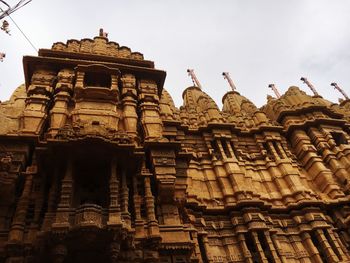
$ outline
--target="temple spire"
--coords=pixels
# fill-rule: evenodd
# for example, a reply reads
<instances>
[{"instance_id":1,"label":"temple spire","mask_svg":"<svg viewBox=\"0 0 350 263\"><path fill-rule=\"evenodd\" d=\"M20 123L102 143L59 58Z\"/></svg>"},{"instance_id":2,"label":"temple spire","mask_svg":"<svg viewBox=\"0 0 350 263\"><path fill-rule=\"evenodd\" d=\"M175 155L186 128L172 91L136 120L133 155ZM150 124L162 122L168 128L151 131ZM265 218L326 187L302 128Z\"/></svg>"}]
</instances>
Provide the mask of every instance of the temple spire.
<instances>
[{"instance_id":1,"label":"temple spire","mask_svg":"<svg viewBox=\"0 0 350 263\"><path fill-rule=\"evenodd\" d=\"M280 98L281 96L275 85L276 84L269 84L268 87L272 89L275 94L277 98Z\"/></svg>"},{"instance_id":2,"label":"temple spire","mask_svg":"<svg viewBox=\"0 0 350 263\"><path fill-rule=\"evenodd\" d=\"M339 87L337 83L333 82L332 84L331 82L331 86L332 86L337 90L344 96L346 100L349 100L349 98L345 92L344 91L344 90Z\"/></svg>"},{"instance_id":3,"label":"temple spire","mask_svg":"<svg viewBox=\"0 0 350 263\"><path fill-rule=\"evenodd\" d=\"M187 69L188 74L191 78L194 86L195 86L201 89L202 88L200 83L195 74L193 69Z\"/></svg>"},{"instance_id":4,"label":"temple spire","mask_svg":"<svg viewBox=\"0 0 350 263\"><path fill-rule=\"evenodd\" d=\"M311 90L313 92L314 96L319 96L319 95L314 86L309 82L307 78L303 77L302 76L300 80L304 82Z\"/></svg>"},{"instance_id":5,"label":"temple spire","mask_svg":"<svg viewBox=\"0 0 350 263\"><path fill-rule=\"evenodd\" d=\"M223 72L222 75L224 76L224 80L225 78L228 82L233 92L234 91L236 90L236 87L233 82L229 74L229 72Z\"/></svg>"}]
</instances>

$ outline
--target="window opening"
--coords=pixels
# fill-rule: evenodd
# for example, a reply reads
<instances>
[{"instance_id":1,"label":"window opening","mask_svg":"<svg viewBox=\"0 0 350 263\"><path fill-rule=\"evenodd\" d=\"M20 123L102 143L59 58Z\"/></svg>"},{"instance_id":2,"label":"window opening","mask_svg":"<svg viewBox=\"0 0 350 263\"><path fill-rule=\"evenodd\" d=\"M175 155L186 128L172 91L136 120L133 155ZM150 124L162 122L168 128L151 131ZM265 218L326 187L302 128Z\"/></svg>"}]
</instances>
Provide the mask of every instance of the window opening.
<instances>
[{"instance_id":1,"label":"window opening","mask_svg":"<svg viewBox=\"0 0 350 263\"><path fill-rule=\"evenodd\" d=\"M105 73L101 72L95 73L97 72L86 72L85 75L84 79L84 83L86 87L96 87L111 88L111 78L110 74Z\"/></svg>"},{"instance_id":2,"label":"window opening","mask_svg":"<svg viewBox=\"0 0 350 263\"><path fill-rule=\"evenodd\" d=\"M225 154L227 158L232 158L232 156L229 150L227 145L227 141L223 139L221 139L221 143Z\"/></svg>"},{"instance_id":3,"label":"window opening","mask_svg":"<svg viewBox=\"0 0 350 263\"><path fill-rule=\"evenodd\" d=\"M310 233L311 239L315 247L319 252L321 258L323 262L327 262L327 256L324 250L323 249L323 248L319 242L314 232L312 232Z\"/></svg>"},{"instance_id":4,"label":"window opening","mask_svg":"<svg viewBox=\"0 0 350 263\"><path fill-rule=\"evenodd\" d=\"M280 158L280 159L284 159L283 155L281 151L280 147L278 147L278 145L276 141L273 141L273 146L275 149L277 153Z\"/></svg>"},{"instance_id":5,"label":"window opening","mask_svg":"<svg viewBox=\"0 0 350 263\"><path fill-rule=\"evenodd\" d=\"M207 263L209 262L208 260L206 251L204 243L203 237L204 236L200 235L198 237L198 242L199 246L202 259L203 263Z\"/></svg>"},{"instance_id":6,"label":"window opening","mask_svg":"<svg viewBox=\"0 0 350 263\"><path fill-rule=\"evenodd\" d=\"M265 234L263 232L259 231L258 232L258 238L261 245L266 258L267 258L268 262L273 262L273 258L271 253L270 248L268 245Z\"/></svg>"},{"instance_id":7,"label":"window opening","mask_svg":"<svg viewBox=\"0 0 350 263\"><path fill-rule=\"evenodd\" d=\"M256 247L255 243L250 233L246 233L244 234L245 238L245 241L248 248L252 256L253 263L260 263L260 258L257 250Z\"/></svg>"},{"instance_id":8,"label":"window opening","mask_svg":"<svg viewBox=\"0 0 350 263\"><path fill-rule=\"evenodd\" d=\"M219 160L223 159L222 158L222 157L219 150L217 145L215 141L211 141L210 143L213 150L213 155Z\"/></svg>"},{"instance_id":9,"label":"window opening","mask_svg":"<svg viewBox=\"0 0 350 263\"><path fill-rule=\"evenodd\" d=\"M348 142L344 134L339 132L331 132L331 134L337 146L340 146L342 144L348 144Z\"/></svg>"},{"instance_id":10,"label":"window opening","mask_svg":"<svg viewBox=\"0 0 350 263\"><path fill-rule=\"evenodd\" d=\"M328 231L329 230L324 229L323 231L326 238L331 247L335 253L338 257L339 259L343 259L342 258L336 246L336 245L330 235Z\"/></svg>"}]
</instances>

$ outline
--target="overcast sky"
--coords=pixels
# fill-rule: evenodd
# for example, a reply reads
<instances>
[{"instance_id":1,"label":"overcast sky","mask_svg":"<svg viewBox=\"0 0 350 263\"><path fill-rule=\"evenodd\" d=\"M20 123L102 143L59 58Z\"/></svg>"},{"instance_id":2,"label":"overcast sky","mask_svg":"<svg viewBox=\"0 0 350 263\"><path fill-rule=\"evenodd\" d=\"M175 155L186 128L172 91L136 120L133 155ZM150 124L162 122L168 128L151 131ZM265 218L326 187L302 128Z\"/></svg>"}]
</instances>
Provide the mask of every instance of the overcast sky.
<instances>
[{"instance_id":1,"label":"overcast sky","mask_svg":"<svg viewBox=\"0 0 350 263\"><path fill-rule=\"evenodd\" d=\"M193 68L203 88L217 103L221 107L221 98L230 88L221 75L222 71L228 71L241 94L247 97L259 107L266 103L266 94L273 94L267 85L274 82L282 94L293 84L311 94L307 87L299 80L301 76L307 77L314 85L323 97L335 102L342 96L329 85L335 80L350 96L350 0L230 0L224 1L194 0L188 1L182 0L102 1L34 0L29 4L11 15L12 17L38 49L51 47L52 43L71 39L92 38L98 34L98 29L102 26L109 35L109 39L144 54L145 59L153 60L157 68L167 71L165 87L171 94L177 106L182 104L181 94L184 89L192 84L186 72L186 68ZM17 86L24 82L22 60L23 55L36 55L36 53L9 19L12 37L0 30L0 52L6 52L5 62L0 62L0 100L6 100ZM7 0L10 5L16 4L19 0Z\"/></svg>"}]
</instances>

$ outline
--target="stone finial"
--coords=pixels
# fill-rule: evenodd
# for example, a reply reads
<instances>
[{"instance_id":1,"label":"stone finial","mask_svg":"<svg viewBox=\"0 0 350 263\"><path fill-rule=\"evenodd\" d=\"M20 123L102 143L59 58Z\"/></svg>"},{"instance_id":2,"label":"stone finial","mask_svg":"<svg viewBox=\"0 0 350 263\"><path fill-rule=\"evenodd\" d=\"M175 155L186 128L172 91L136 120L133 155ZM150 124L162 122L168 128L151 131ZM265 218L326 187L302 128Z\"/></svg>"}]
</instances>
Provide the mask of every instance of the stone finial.
<instances>
[{"instance_id":1,"label":"stone finial","mask_svg":"<svg viewBox=\"0 0 350 263\"><path fill-rule=\"evenodd\" d=\"M313 92L314 96L319 96L319 95L314 86L309 82L307 78L303 77L301 77L300 80L304 82L311 90Z\"/></svg>"},{"instance_id":2,"label":"stone finial","mask_svg":"<svg viewBox=\"0 0 350 263\"><path fill-rule=\"evenodd\" d=\"M272 89L275 94L277 98L280 98L281 96L275 85L276 84L269 84L268 87Z\"/></svg>"},{"instance_id":3,"label":"stone finial","mask_svg":"<svg viewBox=\"0 0 350 263\"><path fill-rule=\"evenodd\" d=\"M331 86L332 86L342 94L346 100L349 100L349 98L345 92L344 91L344 90L339 87L337 83L333 82L332 84L331 82Z\"/></svg>"},{"instance_id":4,"label":"stone finial","mask_svg":"<svg viewBox=\"0 0 350 263\"><path fill-rule=\"evenodd\" d=\"M194 86L195 86L201 89L201 85L195 74L193 69L187 69L188 74L191 78Z\"/></svg>"},{"instance_id":5,"label":"stone finial","mask_svg":"<svg viewBox=\"0 0 350 263\"><path fill-rule=\"evenodd\" d=\"M108 33L103 30L103 28L100 28L99 32L99 36L102 37L108 38L106 37L108 37Z\"/></svg>"},{"instance_id":6,"label":"stone finial","mask_svg":"<svg viewBox=\"0 0 350 263\"><path fill-rule=\"evenodd\" d=\"M222 75L224 76L224 80L225 78L228 82L233 92L234 91L236 90L236 87L233 82L229 74L229 72L223 72Z\"/></svg>"},{"instance_id":7,"label":"stone finial","mask_svg":"<svg viewBox=\"0 0 350 263\"><path fill-rule=\"evenodd\" d=\"M1 52L0 53L0 61L3 62L3 61L6 56L6 54Z\"/></svg>"},{"instance_id":8,"label":"stone finial","mask_svg":"<svg viewBox=\"0 0 350 263\"><path fill-rule=\"evenodd\" d=\"M9 27L9 23L5 20L3 20L2 25L0 28L2 30L6 33L10 35L11 35L10 32Z\"/></svg>"}]
</instances>

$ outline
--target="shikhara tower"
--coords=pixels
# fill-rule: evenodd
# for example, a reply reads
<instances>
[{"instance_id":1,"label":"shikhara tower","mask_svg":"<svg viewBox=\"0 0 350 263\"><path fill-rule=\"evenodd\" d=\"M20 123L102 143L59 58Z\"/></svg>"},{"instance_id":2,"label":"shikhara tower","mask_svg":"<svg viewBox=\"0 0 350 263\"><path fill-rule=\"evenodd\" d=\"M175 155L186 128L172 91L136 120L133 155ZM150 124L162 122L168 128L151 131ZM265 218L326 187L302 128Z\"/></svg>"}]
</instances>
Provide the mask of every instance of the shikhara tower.
<instances>
[{"instance_id":1,"label":"shikhara tower","mask_svg":"<svg viewBox=\"0 0 350 263\"><path fill-rule=\"evenodd\" d=\"M166 73L154 68L154 63L144 59L142 54L108 40L104 33L94 39L70 40L65 43L55 43L51 49L41 49L38 56L24 56L25 84L14 92L10 100L0 103L0 262L12 263L37 262L152 262L173 263L196 262L350 262L350 224L350 100L335 105L319 96L310 96L296 87L292 87L278 99L269 97L266 105L259 109L235 90L228 92L223 98L223 109L219 110L215 102L199 87L193 86L183 90L183 107L176 108L170 96L163 87Z\"/></svg>"}]
</instances>

